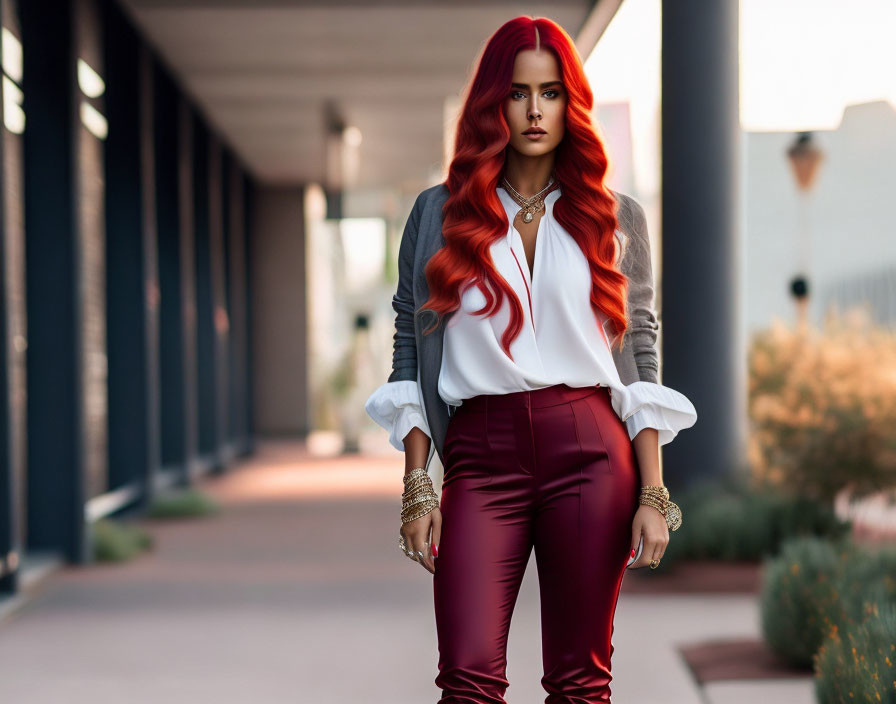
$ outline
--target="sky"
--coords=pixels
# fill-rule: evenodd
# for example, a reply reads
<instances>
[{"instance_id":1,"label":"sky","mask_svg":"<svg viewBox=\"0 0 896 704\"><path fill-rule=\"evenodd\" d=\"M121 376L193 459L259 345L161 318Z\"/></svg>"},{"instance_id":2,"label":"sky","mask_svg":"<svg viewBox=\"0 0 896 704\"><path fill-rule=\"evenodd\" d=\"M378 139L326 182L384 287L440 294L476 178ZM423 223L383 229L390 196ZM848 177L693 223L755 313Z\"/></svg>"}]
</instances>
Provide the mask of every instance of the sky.
<instances>
[{"instance_id":1,"label":"sky","mask_svg":"<svg viewBox=\"0 0 896 704\"><path fill-rule=\"evenodd\" d=\"M814 129L834 129L839 124L844 107L850 104L886 99L896 105L896 2L892 0L754 0L741 0L740 32L741 50L741 125L750 131ZM637 5L644 0L631 0Z\"/></svg>"},{"instance_id":2,"label":"sky","mask_svg":"<svg viewBox=\"0 0 896 704\"><path fill-rule=\"evenodd\" d=\"M740 0L740 123L745 131L788 131L836 129L846 105L885 99L896 105L896 0ZM661 0L625 0L592 54L584 64L597 103L629 102L631 112L634 168L640 192L656 192L659 187L658 151L661 41Z\"/></svg>"}]
</instances>

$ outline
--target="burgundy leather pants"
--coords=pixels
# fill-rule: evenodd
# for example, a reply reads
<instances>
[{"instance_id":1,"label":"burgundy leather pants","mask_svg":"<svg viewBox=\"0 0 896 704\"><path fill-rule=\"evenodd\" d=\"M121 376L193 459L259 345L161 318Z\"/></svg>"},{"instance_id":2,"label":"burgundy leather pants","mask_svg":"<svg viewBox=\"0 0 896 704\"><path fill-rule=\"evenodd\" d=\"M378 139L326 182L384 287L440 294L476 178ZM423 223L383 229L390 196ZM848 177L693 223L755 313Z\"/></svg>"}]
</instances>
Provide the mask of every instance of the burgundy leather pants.
<instances>
[{"instance_id":1,"label":"burgundy leather pants","mask_svg":"<svg viewBox=\"0 0 896 704\"><path fill-rule=\"evenodd\" d=\"M613 620L619 591L630 554L632 521L637 510L640 480L636 456L624 422L612 410L609 388L602 386L575 388L564 384L501 395L481 395L464 401L450 420L444 445L445 467L440 507L443 521L433 580L439 659L436 684L442 691L441 704L503 704L506 688L506 644L511 617L531 549L535 550L540 593L543 666L542 685L547 693L546 704L585 704L610 701Z\"/></svg>"}]
</instances>

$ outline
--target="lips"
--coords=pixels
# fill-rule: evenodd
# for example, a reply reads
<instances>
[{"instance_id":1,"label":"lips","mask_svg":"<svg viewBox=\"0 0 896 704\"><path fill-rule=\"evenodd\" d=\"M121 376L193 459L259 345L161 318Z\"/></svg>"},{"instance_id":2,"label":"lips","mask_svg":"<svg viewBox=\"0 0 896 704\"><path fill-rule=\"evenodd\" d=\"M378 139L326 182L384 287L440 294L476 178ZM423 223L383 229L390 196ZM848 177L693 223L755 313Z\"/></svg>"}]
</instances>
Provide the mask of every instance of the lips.
<instances>
[{"instance_id":1,"label":"lips","mask_svg":"<svg viewBox=\"0 0 896 704\"><path fill-rule=\"evenodd\" d=\"M539 127L531 127L523 132L522 135L537 134L546 134L545 130Z\"/></svg>"}]
</instances>

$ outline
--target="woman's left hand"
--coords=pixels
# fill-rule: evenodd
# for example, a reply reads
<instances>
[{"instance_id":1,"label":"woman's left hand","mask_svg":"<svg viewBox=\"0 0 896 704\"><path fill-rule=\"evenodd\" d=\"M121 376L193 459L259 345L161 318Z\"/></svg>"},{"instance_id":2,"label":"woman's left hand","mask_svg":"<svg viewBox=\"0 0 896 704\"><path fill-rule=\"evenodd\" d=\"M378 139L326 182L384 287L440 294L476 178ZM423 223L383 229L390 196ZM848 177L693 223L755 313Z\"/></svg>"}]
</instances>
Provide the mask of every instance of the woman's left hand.
<instances>
[{"instance_id":1,"label":"woman's left hand","mask_svg":"<svg viewBox=\"0 0 896 704\"><path fill-rule=\"evenodd\" d=\"M652 560L661 560L669 541L669 531L666 519L660 511L652 506L641 504L636 512L633 522L631 548L637 551L640 540L643 534L644 544L640 558L627 567L633 569L648 566Z\"/></svg>"}]
</instances>

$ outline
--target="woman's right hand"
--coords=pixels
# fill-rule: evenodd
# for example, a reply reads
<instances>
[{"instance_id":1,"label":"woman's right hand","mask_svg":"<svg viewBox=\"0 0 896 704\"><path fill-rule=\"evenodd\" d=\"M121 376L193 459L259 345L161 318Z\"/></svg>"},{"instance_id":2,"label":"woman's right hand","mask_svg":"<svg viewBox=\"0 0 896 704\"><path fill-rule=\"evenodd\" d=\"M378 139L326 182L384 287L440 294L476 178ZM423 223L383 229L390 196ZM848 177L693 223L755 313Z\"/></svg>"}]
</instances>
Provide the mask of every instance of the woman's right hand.
<instances>
[{"instance_id":1,"label":"woman's right hand","mask_svg":"<svg viewBox=\"0 0 896 704\"><path fill-rule=\"evenodd\" d=\"M423 516L402 525L400 531L408 547L412 552L411 558L417 561L431 573L434 573L435 569L433 553L430 549L432 545L436 545L436 555L440 537L442 520L440 509L437 507Z\"/></svg>"}]
</instances>

